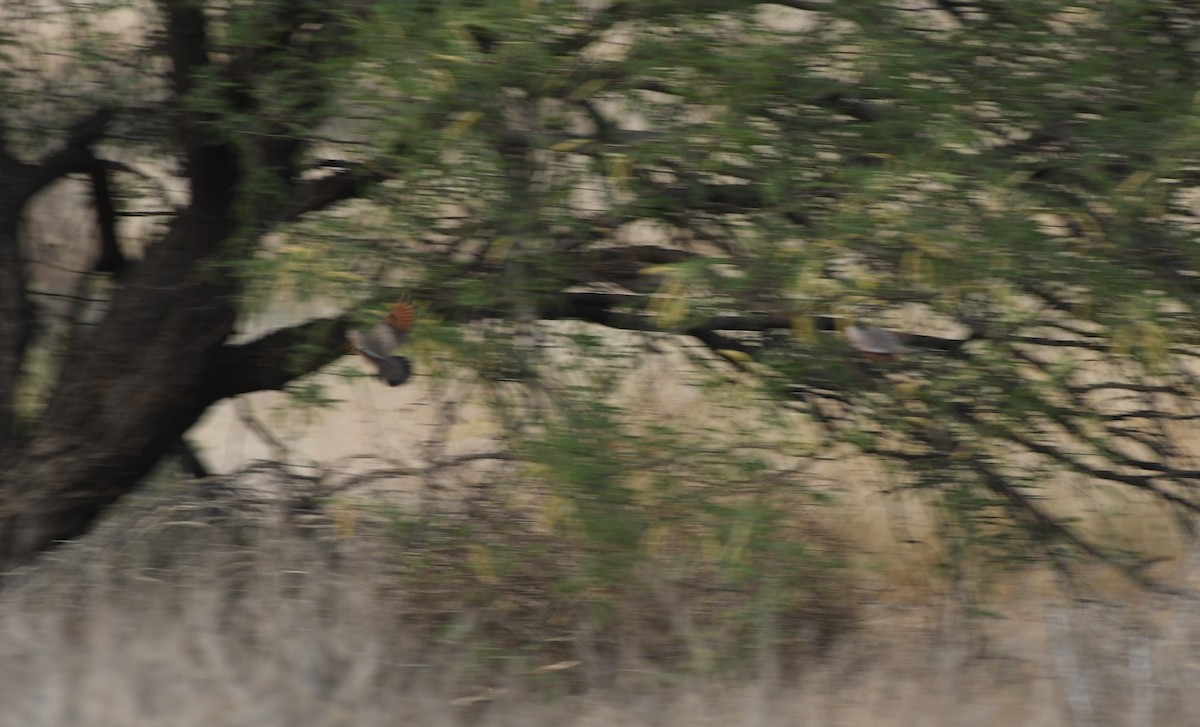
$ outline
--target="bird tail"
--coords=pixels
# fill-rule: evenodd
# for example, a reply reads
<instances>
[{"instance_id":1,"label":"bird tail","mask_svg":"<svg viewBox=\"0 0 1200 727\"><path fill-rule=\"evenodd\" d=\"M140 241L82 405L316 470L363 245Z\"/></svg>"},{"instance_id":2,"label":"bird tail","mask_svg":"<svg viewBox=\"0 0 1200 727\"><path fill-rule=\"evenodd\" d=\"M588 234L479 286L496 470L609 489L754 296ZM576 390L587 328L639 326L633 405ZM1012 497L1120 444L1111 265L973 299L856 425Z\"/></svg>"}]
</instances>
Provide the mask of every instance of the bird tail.
<instances>
[{"instance_id":1,"label":"bird tail","mask_svg":"<svg viewBox=\"0 0 1200 727\"><path fill-rule=\"evenodd\" d=\"M390 356L377 360L380 378L392 387L402 384L412 376L412 368L408 358L401 356Z\"/></svg>"}]
</instances>

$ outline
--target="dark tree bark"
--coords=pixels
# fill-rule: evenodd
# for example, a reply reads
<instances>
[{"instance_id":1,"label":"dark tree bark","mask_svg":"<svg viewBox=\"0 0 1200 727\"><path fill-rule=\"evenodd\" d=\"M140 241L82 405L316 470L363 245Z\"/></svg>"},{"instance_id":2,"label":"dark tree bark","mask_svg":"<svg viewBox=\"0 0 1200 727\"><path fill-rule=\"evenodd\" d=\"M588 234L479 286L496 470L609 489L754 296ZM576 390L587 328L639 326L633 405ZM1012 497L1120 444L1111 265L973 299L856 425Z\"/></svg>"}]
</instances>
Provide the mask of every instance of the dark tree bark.
<instances>
[{"instance_id":1,"label":"dark tree bark","mask_svg":"<svg viewBox=\"0 0 1200 727\"><path fill-rule=\"evenodd\" d=\"M66 143L61 150L37 164L22 162L7 151L7 129L0 126L0 449L15 437L15 404L20 369L31 334L32 312L26 294L26 281L19 236L21 217L29 200L48 185L68 174L88 170L95 160L91 147L103 134L112 116L108 109L100 109L73 127L68 133Z\"/></svg>"},{"instance_id":2,"label":"dark tree bark","mask_svg":"<svg viewBox=\"0 0 1200 727\"><path fill-rule=\"evenodd\" d=\"M240 286L233 263L253 250L253 244L269 226L357 193L369 182L343 170L327 183L300 181L296 163L301 146L293 140L267 137L255 147L220 130L215 113L189 110L183 101L211 66L204 10L199 2L162 0L168 54L175 97L174 127L190 186L191 202L135 267L119 261L106 173L91 148L103 135L111 114L103 109L72 130L62 150L38 164L23 163L6 152L0 134L0 572L22 564L53 544L82 534L108 506L133 489L161 458L176 450L182 436L212 404L225 397L267 388L279 388L339 356L346 325L340 320L317 320L237 347L226 343L233 332ZM30 312L18 238L18 221L29 198L52 181L75 171L90 174L103 233L100 271L124 273L105 317L96 328L76 330L49 402L36 421L17 431L15 405L19 373L30 335ZM238 79L254 78L254 63L271 63L271 51L281 47L275 38L261 50L251 49L217 71L231 80L231 106L243 108L252 103ZM242 198L244 178L251 163L262 164L291 190L283 199ZM289 21L297 28L322 10L320 2L283 2L276 22ZM302 90L314 104L325 89L315 82ZM314 41L309 51L316 54L328 51ZM331 26L331 43L345 43Z\"/></svg>"}]
</instances>

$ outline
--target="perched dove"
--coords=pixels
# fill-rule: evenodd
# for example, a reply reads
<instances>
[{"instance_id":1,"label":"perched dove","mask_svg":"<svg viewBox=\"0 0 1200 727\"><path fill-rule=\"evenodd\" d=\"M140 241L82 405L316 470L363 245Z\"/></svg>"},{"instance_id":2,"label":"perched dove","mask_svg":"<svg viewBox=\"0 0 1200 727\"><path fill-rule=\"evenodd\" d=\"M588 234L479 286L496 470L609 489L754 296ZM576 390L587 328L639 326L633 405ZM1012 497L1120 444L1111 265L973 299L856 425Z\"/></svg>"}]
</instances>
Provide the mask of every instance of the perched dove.
<instances>
[{"instance_id":1,"label":"perched dove","mask_svg":"<svg viewBox=\"0 0 1200 727\"><path fill-rule=\"evenodd\" d=\"M396 386L405 382L411 376L412 370L408 358L392 355L393 351L406 339L415 319L415 310L407 303L402 301L395 304L389 313L382 321L366 331L350 330L347 335L350 348L371 363L377 370L379 377L390 386Z\"/></svg>"},{"instance_id":2,"label":"perched dove","mask_svg":"<svg viewBox=\"0 0 1200 727\"><path fill-rule=\"evenodd\" d=\"M890 330L876 327L868 327L850 326L845 329L845 333L851 346L873 361L887 361L897 356L912 351L904 343L902 335Z\"/></svg>"}]
</instances>

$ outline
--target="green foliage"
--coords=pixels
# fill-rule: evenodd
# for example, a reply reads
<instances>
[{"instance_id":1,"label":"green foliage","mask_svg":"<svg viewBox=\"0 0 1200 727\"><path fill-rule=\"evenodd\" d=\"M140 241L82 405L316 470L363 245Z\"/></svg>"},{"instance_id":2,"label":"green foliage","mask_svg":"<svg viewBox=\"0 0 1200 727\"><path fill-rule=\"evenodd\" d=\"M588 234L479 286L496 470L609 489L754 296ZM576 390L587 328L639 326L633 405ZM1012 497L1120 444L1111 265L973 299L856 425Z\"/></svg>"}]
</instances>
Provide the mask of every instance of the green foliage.
<instances>
[{"instance_id":1,"label":"green foliage","mask_svg":"<svg viewBox=\"0 0 1200 727\"><path fill-rule=\"evenodd\" d=\"M573 0L438 2L381 0L359 6L277 1L203 5L219 47L179 104L207 134L242 151L237 200L247 231L233 265L254 296L269 288L371 308L383 290L408 289L438 323L440 351L454 353L497 389L521 381L533 399L546 388L544 363L524 335L538 319L580 318L616 328L657 330L699 340L825 425L830 450L843 443L903 467L910 483L940 495L951 531L1000 553L1089 546L1068 520L1041 509L1038 498L1061 471L1144 490L1200 512L1186 434L1166 422L1193 421L1200 265L1194 196L1200 180L1200 108L1196 98L1200 18L1188 3L1165 0L946 3L927 9L867 1L814 4L813 10L712 0L588 4ZM520 422L517 444L561 503L589 589L621 581L664 523L716 547L772 560L781 515L797 503L748 493L760 472L751 461L710 462L671 436L630 427L611 403L561 393L544 419ZM350 201L274 225L304 180L353 169L368 180ZM899 362L866 362L840 337L847 326L861 322L910 329L924 338ZM99 36L78 57L102 64L115 62ZM262 138L289 140L278 157L256 156ZM243 77L235 60L253 57L258 73ZM340 42L310 44L323 31Z\"/></svg>"},{"instance_id":2,"label":"green foliage","mask_svg":"<svg viewBox=\"0 0 1200 727\"><path fill-rule=\"evenodd\" d=\"M553 414L532 420L513 441L522 463L520 474L491 484L485 505L465 520L397 516L394 532L404 550L420 553L404 561L412 591L441 593L434 619L445 619L460 608L482 614L468 624L448 619L442 638L485 644L511 655L514 650L540 659L573 657L572 642L583 633L602 654L625 652L657 663L707 672L742 667L765 650L792 666L851 627L856 617L842 544L819 524L827 510L801 476L768 464L749 432L730 437L660 425L637 424L635 412L606 403L606 390L584 385L553 394Z\"/></svg>"}]
</instances>

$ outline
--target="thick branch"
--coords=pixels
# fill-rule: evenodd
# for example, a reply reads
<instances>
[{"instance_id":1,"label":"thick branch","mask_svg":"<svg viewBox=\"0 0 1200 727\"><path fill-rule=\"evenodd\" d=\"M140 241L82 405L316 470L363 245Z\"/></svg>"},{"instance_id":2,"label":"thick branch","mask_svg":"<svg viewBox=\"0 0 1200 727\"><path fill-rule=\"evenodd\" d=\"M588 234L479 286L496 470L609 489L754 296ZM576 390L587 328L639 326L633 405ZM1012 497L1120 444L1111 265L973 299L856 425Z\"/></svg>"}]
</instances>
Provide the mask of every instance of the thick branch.
<instances>
[{"instance_id":1,"label":"thick branch","mask_svg":"<svg viewBox=\"0 0 1200 727\"><path fill-rule=\"evenodd\" d=\"M6 217L9 210L21 211L30 198L52 183L69 174L89 171L96 162L91 148L104 136L112 116L111 109L101 108L74 125L68 133L66 142L60 150L36 164L26 164L10 158L4 168L0 168L0 177L4 178L4 198L1 202Z\"/></svg>"},{"instance_id":2,"label":"thick branch","mask_svg":"<svg viewBox=\"0 0 1200 727\"><path fill-rule=\"evenodd\" d=\"M15 401L20 372L31 335L32 323L31 307L28 300L24 261L19 248L19 224L28 201L39 191L66 174L88 170L96 163L91 146L102 137L111 118L109 109L100 109L76 124L68 133L65 147L37 164L25 164L4 150L0 155L0 445L15 435ZM0 138L0 146L6 139Z\"/></svg>"},{"instance_id":3,"label":"thick branch","mask_svg":"<svg viewBox=\"0 0 1200 727\"><path fill-rule=\"evenodd\" d=\"M630 245L608 248L592 249L581 251L573 258L575 270L572 280L579 284L602 283L613 283L640 293L649 293L661 286L661 276L648 275L644 272L647 267L673 264L695 259L697 254L686 250L652 245Z\"/></svg>"},{"instance_id":4,"label":"thick branch","mask_svg":"<svg viewBox=\"0 0 1200 727\"><path fill-rule=\"evenodd\" d=\"M232 203L240 178L238 155L217 129L219 111L199 112L186 108L186 102L197 89L205 69L210 65L207 25L203 4L189 0L160 0L165 17L167 50L171 63L171 75L177 101L175 119L178 135L187 158L187 174L191 187L193 207L198 211L225 211Z\"/></svg>"},{"instance_id":5,"label":"thick branch","mask_svg":"<svg viewBox=\"0 0 1200 727\"><path fill-rule=\"evenodd\" d=\"M301 209L291 211L292 216L329 202L309 201L310 190L299 189L302 170L301 155L307 144L304 133L297 133L297 126L309 127L327 114L324 107L336 82L330 74L319 69L323 60L351 52L357 34L348 24L354 3L328 3L321 0L281 0L268 4L256 3L232 7L233 22L251 28L254 41L236 48L229 63L221 69L228 88L223 90L231 106L255 121L238 132L239 142L253 148L242 157L248 175L254 175L255 183L248 185L247 198L256 223L270 224L278 220L278 209L300 203ZM285 112L268 99L286 97ZM342 199L355 193L352 189L340 193Z\"/></svg>"},{"instance_id":6,"label":"thick branch","mask_svg":"<svg viewBox=\"0 0 1200 727\"><path fill-rule=\"evenodd\" d=\"M629 292L591 291L573 291L562 293L563 314L621 329L634 330L660 330L653 317L638 311L645 308L650 296ZM743 314L735 315L713 316L694 322L681 332L700 338L727 343L731 340L727 337L715 337L708 335L722 331L760 332L774 330L792 330L795 321L789 316L770 314ZM950 338L918 334L902 334L903 341L909 347L954 354L960 352L967 339ZM837 316L811 315L814 330L832 332L845 328L846 320ZM742 351L742 345L728 347Z\"/></svg>"},{"instance_id":7,"label":"thick branch","mask_svg":"<svg viewBox=\"0 0 1200 727\"><path fill-rule=\"evenodd\" d=\"M0 570L24 562L57 542L83 534L105 508L133 489L215 400L245 392L279 387L339 356L346 324L339 320L314 321L240 346L225 345L233 331L240 285L233 263L247 254L248 223L271 219L272 211L260 203L279 199L243 185L243 166L252 161L277 174L288 174L299 134L268 148L269 142L249 144L228 130L228 117L220 102L202 109L191 103L202 91L228 103L235 101L222 86L204 87L216 58L210 58L204 4L188 0L159 0L165 24L164 46L171 63L175 136L185 158L192 201L117 289L104 320L72 341L50 400L18 447L0 447ZM102 134L107 112L101 112L73 132L67 148L45 162L35 182L61 174L60 170L89 171L97 164L88 147ZM349 176L309 188L290 213L300 214L356 192ZM289 18L288 42L269 44L283 57L301 38L313 13L327 12L327 4L307 1L274 5L307 10ZM12 283L9 266L0 264L0 303L7 323L9 300L24 298L20 282ZM104 179L94 177L106 243L115 243L115 233L105 218L111 211ZM15 213L0 219L0 255L14 254ZM308 100L317 101L325 89L322 79L299 78ZM9 342L22 339L18 333L0 337L3 368L14 366ZM0 177L0 212L13 211L12 186ZM334 27L321 51L309 48L311 58L347 41ZM0 430L7 434L8 411L0 405ZM243 68L246 80L263 81L253 68ZM5 384L16 378L0 373ZM290 195L294 178L285 179ZM25 184L26 195L38 185Z\"/></svg>"},{"instance_id":8,"label":"thick branch","mask_svg":"<svg viewBox=\"0 0 1200 727\"><path fill-rule=\"evenodd\" d=\"M109 166L100 160L94 159L89 172L93 190L93 200L100 234L101 250L94 268L97 272L107 272L119 277L125 268L126 260L119 244L116 228L116 215L109 183Z\"/></svg>"},{"instance_id":9,"label":"thick branch","mask_svg":"<svg viewBox=\"0 0 1200 727\"><path fill-rule=\"evenodd\" d=\"M204 478L210 476L212 473L200 458L195 448L186 437L181 437L178 441L175 453L182 468L187 474L194 478Z\"/></svg>"},{"instance_id":10,"label":"thick branch","mask_svg":"<svg viewBox=\"0 0 1200 727\"><path fill-rule=\"evenodd\" d=\"M329 363L342 355L348 324L347 318L322 318L273 332L246 344L221 346L213 365L205 373L205 396L213 403L221 399L255 391L281 389L288 383Z\"/></svg>"},{"instance_id":11,"label":"thick branch","mask_svg":"<svg viewBox=\"0 0 1200 727\"><path fill-rule=\"evenodd\" d=\"M296 185L290 204L279 213L275 222L291 222L308 213L321 210L339 202L359 197L371 186L385 180L386 176L381 173L369 172L357 167L351 167L317 179L303 181Z\"/></svg>"},{"instance_id":12,"label":"thick branch","mask_svg":"<svg viewBox=\"0 0 1200 727\"><path fill-rule=\"evenodd\" d=\"M177 98L183 98L194 89L197 72L208 64L207 20L204 14L203 4L189 0L161 0L160 4L166 20L167 49L172 65L171 76Z\"/></svg>"},{"instance_id":13,"label":"thick branch","mask_svg":"<svg viewBox=\"0 0 1200 727\"><path fill-rule=\"evenodd\" d=\"M813 12L826 12L835 6L833 2L822 2L818 0L773 0L772 4L784 6L796 9L805 10Z\"/></svg>"},{"instance_id":14,"label":"thick branch","mask_svg":"<svg viewBox=\"0 0 1200 727\"><path fill-rule=\"evenodd\" d=\"M17 220L13 218L10 224L0 225L0 452L11 437L15 435L15 404L20 371L31 331L31 309L25 293L27 288L24 269L17 243Z\"/></svg>"}]
</instances>

